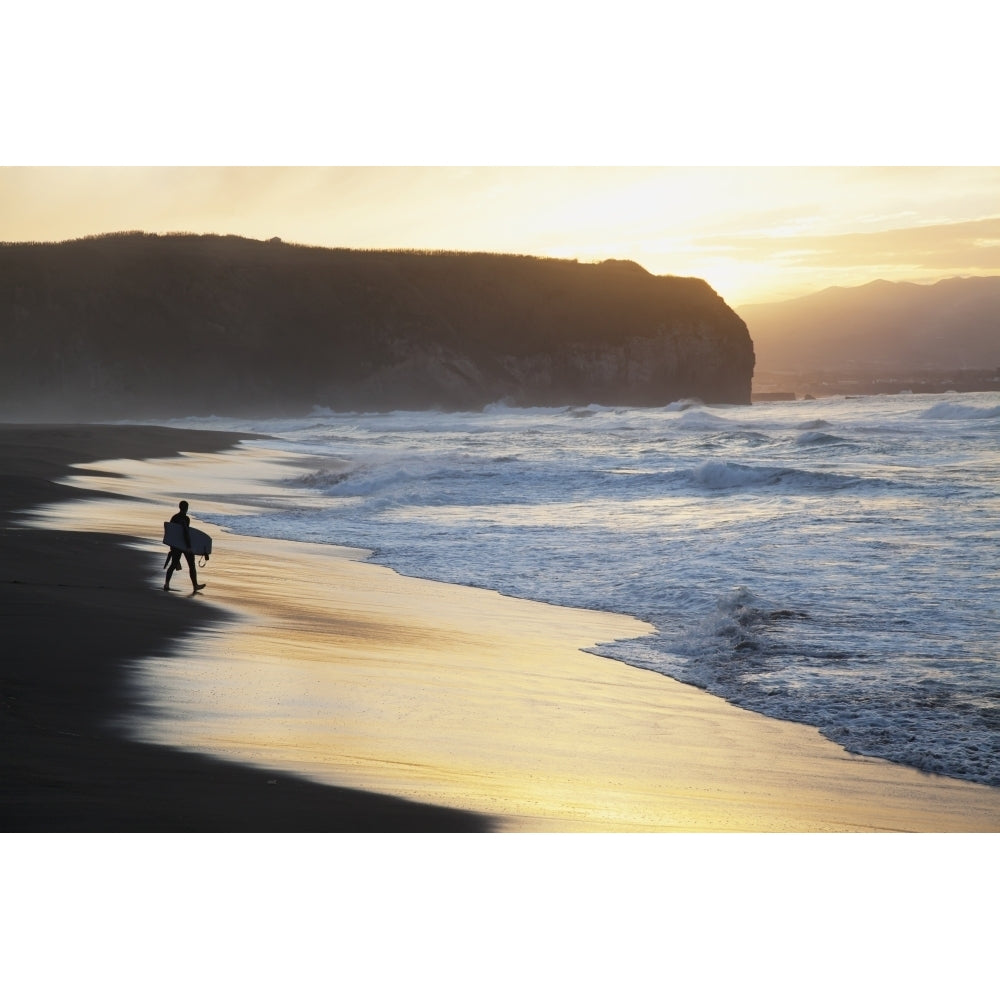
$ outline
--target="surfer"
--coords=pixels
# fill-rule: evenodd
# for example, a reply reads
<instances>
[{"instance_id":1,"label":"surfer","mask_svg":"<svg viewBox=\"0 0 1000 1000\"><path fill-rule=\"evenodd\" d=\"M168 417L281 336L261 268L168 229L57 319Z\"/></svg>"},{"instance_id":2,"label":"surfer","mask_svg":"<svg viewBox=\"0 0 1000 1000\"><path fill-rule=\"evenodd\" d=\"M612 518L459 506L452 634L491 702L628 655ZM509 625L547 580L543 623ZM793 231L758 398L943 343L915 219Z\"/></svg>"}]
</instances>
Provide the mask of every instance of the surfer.
<instances>
[{"instance_id":1,"label":"surfer","mask_svg":"<svg viewBox=\"0 0 1000 1000\"><path fill-rule=\"evenodd\" d=\"M187 511L189 506L187 501L183 500L179 502L179 511L171 517L170 522L183 525L184 531L184 537L187 551L171 547L167 555L166 568L166 577L163 590L169 591L171 577L174 571L181 569L181 554L186 558L193 587L192 595L205 587L205 584L198 584L196 566L189 533L190 521Z\"/></svg>"}]
</instances>

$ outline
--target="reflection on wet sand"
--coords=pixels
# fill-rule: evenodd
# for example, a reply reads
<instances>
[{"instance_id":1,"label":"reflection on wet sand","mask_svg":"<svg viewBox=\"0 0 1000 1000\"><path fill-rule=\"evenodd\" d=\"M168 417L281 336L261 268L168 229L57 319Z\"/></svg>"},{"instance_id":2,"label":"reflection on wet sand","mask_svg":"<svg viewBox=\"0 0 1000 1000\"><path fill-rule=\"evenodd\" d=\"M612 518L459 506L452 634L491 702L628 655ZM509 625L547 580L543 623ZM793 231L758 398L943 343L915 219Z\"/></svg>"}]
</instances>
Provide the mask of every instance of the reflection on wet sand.
<instances>
[{"instance_id":1,"label":"reflection on wet sand","mask_svg":"<svg viewBox=\"0 0 1000 1000\"><path fill-rule=\"evenodd\" d=\"M236 536L200 521L214 511L268 507L269 482L289 475L288 466L255 449L213 456L187 456L176 460L101 463L85 481L120 496L49 508L41 519L48 526L134 534L150 553L150 586L159 586L163 550L157 531L176 503L178 484L191 504L192 523L215 535L214 555L200 574L208 589L195 598L164 594L164 600L209 600L233 612L233 625L210 628L183 642L175 655L134 664L134 677L147 711L128 722L138 738L193 749L335 784L496 815L509 830L1000 830L1000 790L923 775L911 769L849 755L807 727L765 719L688 686L581 650L613 639L644 634L650 627L629 617L553 607L477 590L406 578L368 563L357 550Z\"/></svg>"}]
</instances>

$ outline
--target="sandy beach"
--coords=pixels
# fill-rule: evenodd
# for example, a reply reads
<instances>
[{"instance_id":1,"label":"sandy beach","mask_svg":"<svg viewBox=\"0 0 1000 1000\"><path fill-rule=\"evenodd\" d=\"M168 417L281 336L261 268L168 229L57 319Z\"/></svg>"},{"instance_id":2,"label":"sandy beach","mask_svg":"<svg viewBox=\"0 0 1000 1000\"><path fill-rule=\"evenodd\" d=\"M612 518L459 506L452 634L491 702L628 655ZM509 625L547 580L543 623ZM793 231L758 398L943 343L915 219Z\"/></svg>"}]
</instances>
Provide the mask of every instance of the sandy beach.
<instances>
[{"instance_id":1,"label":"sandy beach","mask_svg":"<svg viewBox=\"0 0 1000 1000\"><path fill-rule=\"evenodd\" d=\"M76 531L48 531L19 527L19 513L41 505L78 501L93 494L56 483L70 472L69 465L109 457L130 458L176 455L180 449L223 448L236 443L233 435L103 426L6 426L0 428L0 533L3 554L2 595L4 612L2 681L3 747L0 786L0 830L28 832L58 831L124 832L477 831L490 826L477 817L288 777L277 783L254 769L125 738L109 723L130 708L126 665L149 655L169 653L190 630L225 621L232 613L218 601L186 601L161 591L162 579L151 582L150 573L163 563L131 546L124 534L100 535L90 531L82 517Z\"/></svg>"},{"instance_id":2,"label":"sandy beach","mask_svg":"<svg viewBox=\"0 0 1000 1000\"><path fill-rule=\"evenodd\" d=\"M995 831L1000 829L1000 790L849 754L809 728L756 716L697 689L585 650L650 628L625 616L562 608L400 576L345 548L241 537L198 521L221 505L258 504L276 460L258 449L238 449L235 434L91 425L0 428L5 623L3 680L4 774L0 813L4 830L177 831L685 831L690 832ZM163 593L159 529L184 495L195 523L215 535L215 551L200 576L207 590L190 599L186 573L174 575L175 592Z\"/></svg>"}]
</instances>

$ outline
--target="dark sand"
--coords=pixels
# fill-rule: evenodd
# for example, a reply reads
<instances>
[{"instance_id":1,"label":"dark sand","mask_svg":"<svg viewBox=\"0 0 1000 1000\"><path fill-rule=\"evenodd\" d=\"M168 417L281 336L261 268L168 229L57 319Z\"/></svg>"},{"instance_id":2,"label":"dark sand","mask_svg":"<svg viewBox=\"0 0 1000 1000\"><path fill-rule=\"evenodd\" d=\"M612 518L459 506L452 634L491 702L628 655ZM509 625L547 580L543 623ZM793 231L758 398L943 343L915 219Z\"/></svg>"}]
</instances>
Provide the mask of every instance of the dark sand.
<instances>
[{"instance_id":1,"label":"dark sand","mask_svg":"<svg viewBox=\"0 0 1000 1000\"><path fill-rule=\"evenodd\" d=\"M365 792L341 789L163 747L134 742L117 734L112 721L128 707L123 665L135 659L170 652L171 644L188 630L224 617L225 611L202 602L171 599L149 583L149 556L128 547L126 537L18 528L18 513L43 504L86 494L58 483L71 464L113 458L149 458L226 449L240 440L236 434L103 425L0 425L0 532L3 653L0 680L2 755L0 762L0 831L174 832L469 832L490 830L490 820L477 815ZM175 588L188 586L186 572L175 576Z\"/></svg>"}]
</instances>

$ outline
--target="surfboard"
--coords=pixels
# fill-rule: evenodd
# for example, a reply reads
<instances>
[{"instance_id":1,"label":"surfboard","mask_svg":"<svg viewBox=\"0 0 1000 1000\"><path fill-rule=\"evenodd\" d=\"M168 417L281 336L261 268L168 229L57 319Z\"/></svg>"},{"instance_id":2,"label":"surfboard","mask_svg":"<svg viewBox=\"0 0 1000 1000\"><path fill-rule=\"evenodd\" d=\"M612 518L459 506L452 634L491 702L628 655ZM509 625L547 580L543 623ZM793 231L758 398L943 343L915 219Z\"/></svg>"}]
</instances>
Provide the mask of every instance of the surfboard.
<instances>
[{"instance_id":1,"label":"surfboard","mask_svg":"<svg viewBox=\"0 0 1000 1000\"><path fill-rule=\"evenodd\" d=\"M178 523L170 522L164 522L164 529L163 544L185 551L190 551L195 555L210 555L212 550L212 540L210 536L201 530L194 528L187 528L191 543L191 549L187 548L184 536L184 526Z\"/></svg>"}]
</instances>

